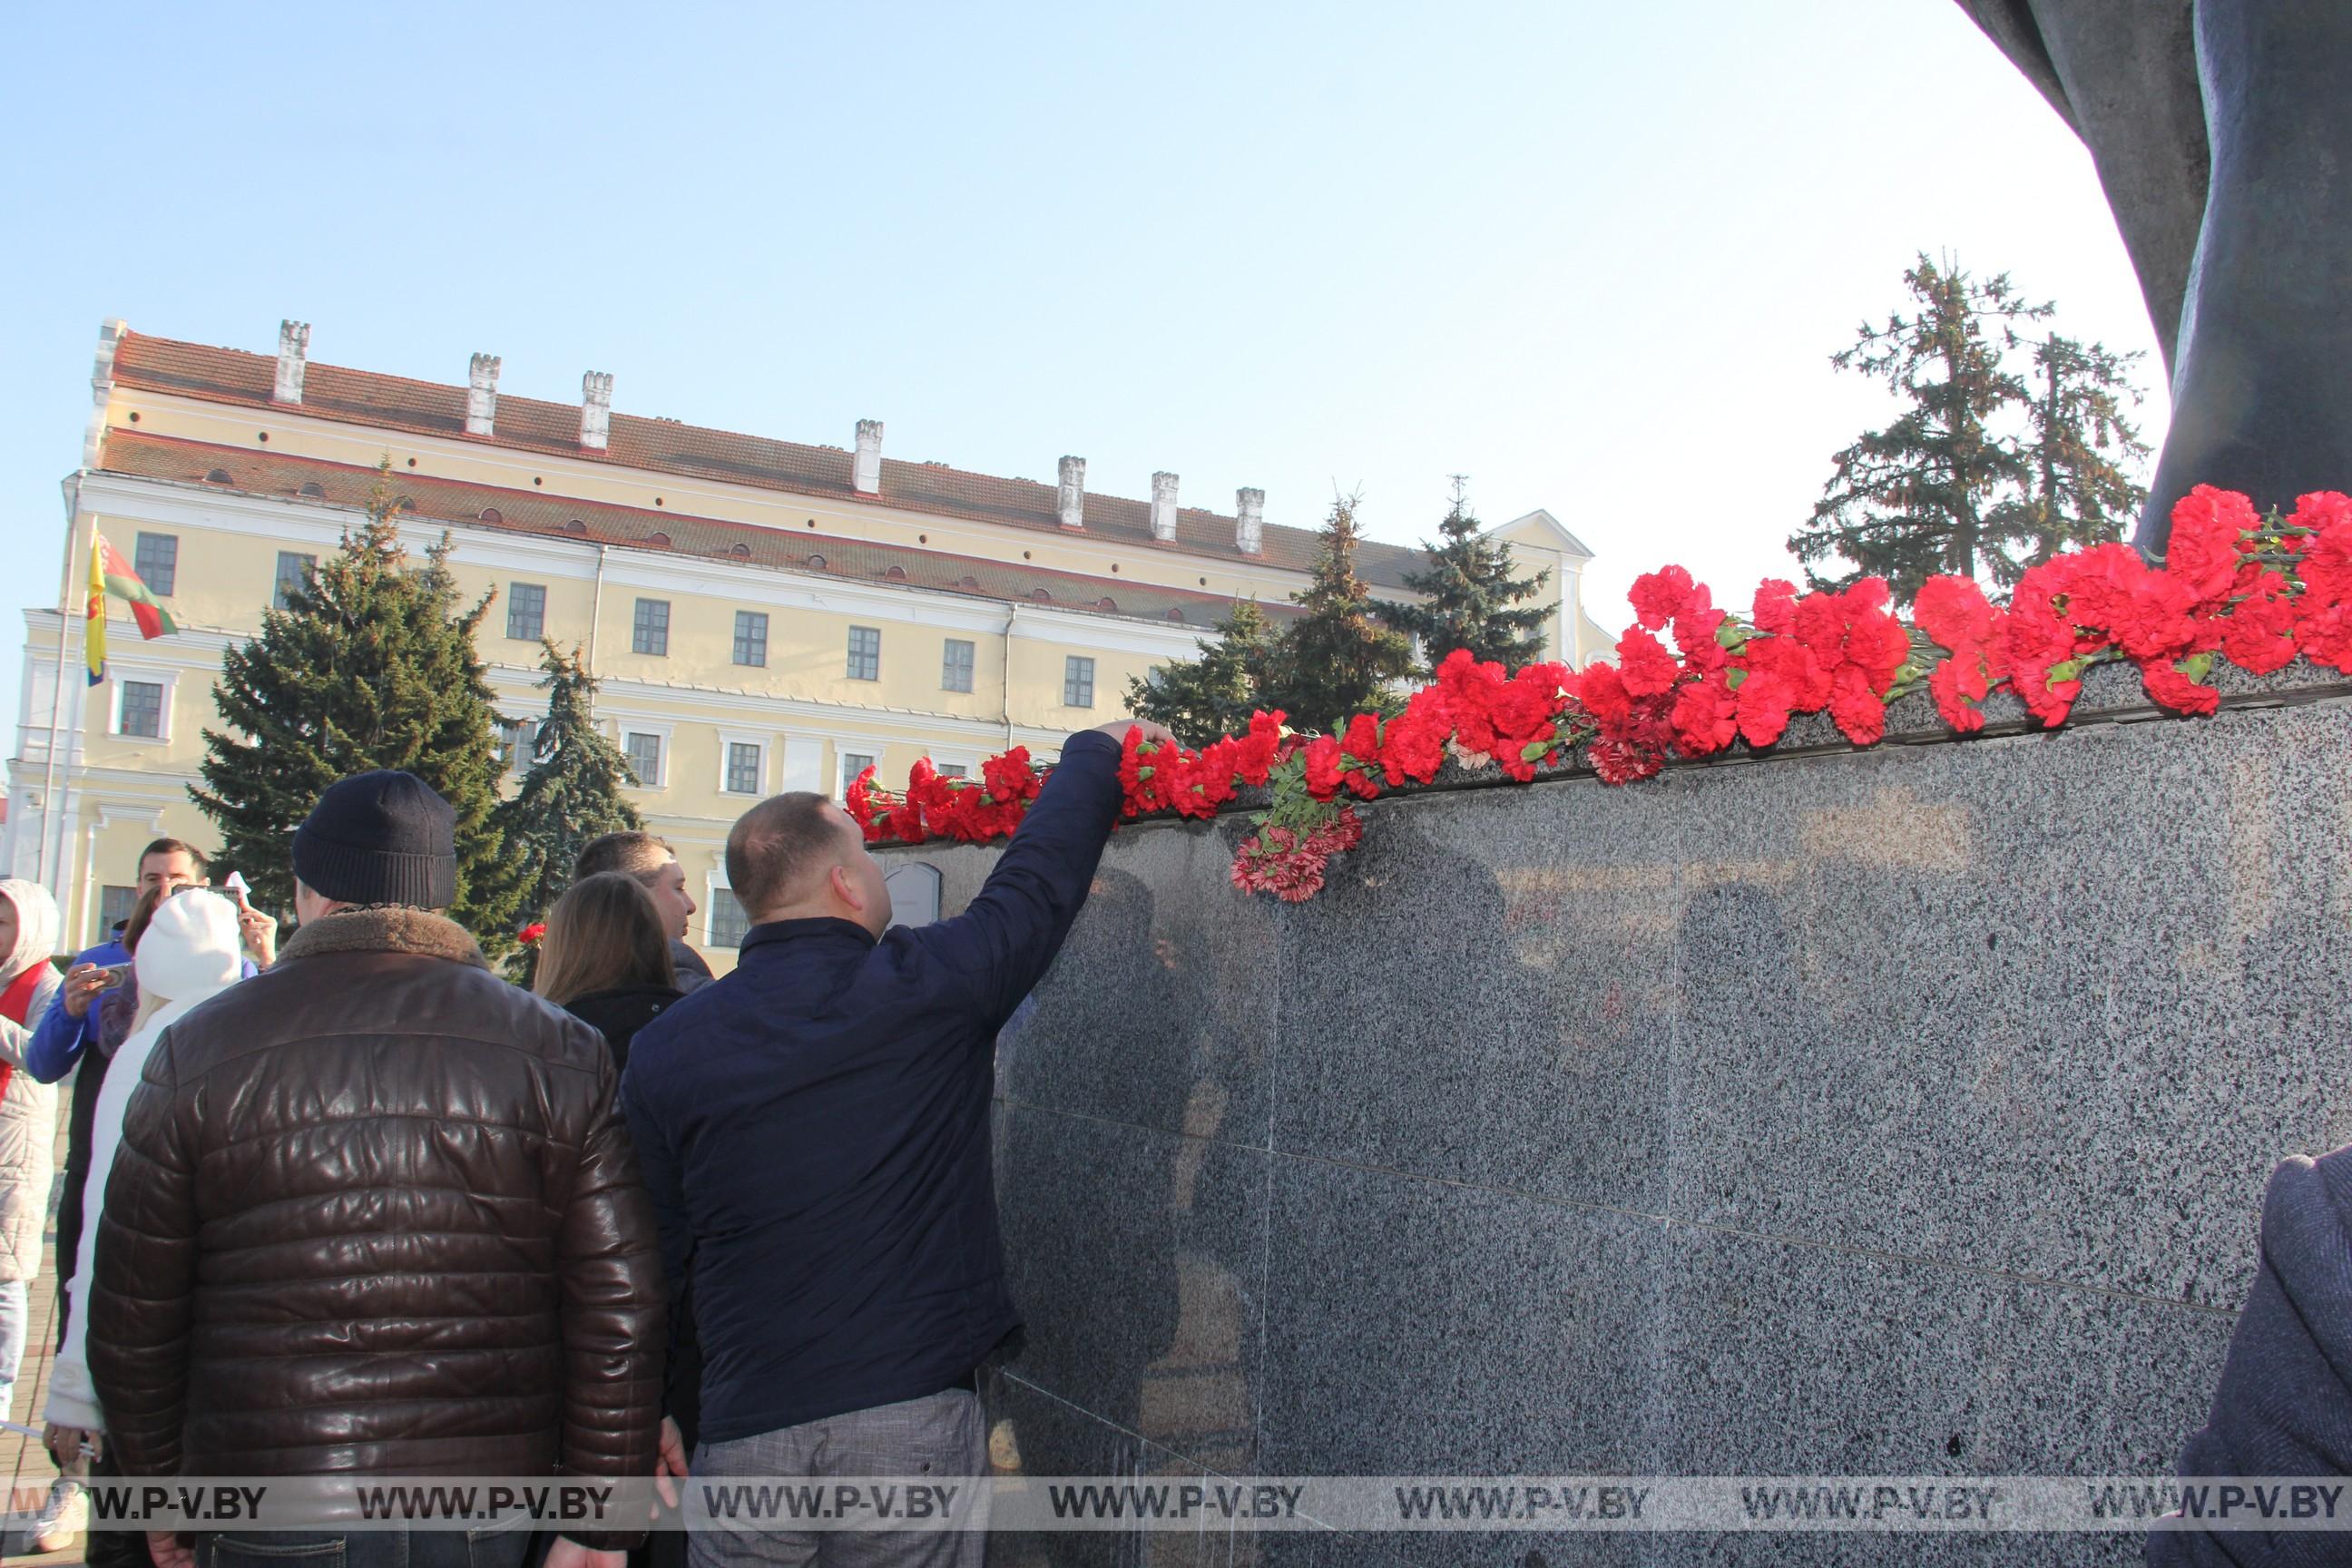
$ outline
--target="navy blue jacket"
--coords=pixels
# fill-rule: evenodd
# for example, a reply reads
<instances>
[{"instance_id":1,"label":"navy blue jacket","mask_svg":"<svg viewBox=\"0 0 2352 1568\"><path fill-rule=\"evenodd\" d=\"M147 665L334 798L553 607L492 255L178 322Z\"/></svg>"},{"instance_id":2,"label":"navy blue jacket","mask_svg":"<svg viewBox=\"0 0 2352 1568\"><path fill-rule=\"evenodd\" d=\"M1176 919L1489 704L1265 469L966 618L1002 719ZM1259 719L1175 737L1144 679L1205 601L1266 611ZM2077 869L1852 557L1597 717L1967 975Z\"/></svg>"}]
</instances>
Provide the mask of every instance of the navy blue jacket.
<instances>
[{"instance_id":1,"label":"navy blue jacket","mask_svg":"<svg viewBox=\"0 0 2352 1568\"><path fill-rule=\"evenodd\" d=\"M2291 1157L2274 1170L2264 1198L2259 1241L2259 1271L2230 1341L2208 1424L2188 1438L2178 1471L2185 1478L2343 1478L2352 1470L2352 1145L2318 1158ZM2182 1528L2155 1531L2148 1538L2147 1561L2157 1568L2341 1563L2352 1557L2342 1534L2333 1531L2211 1531Z\"/></svg>"},{"instance_id":2,"label":"navy blue jacket","mask_svg":"<svg viewBox=\"0 0 2352 1568\"><path fill-rule=\"evenodd\" d=\"M1086 897L1119 802L1118 744L1094 731L1076 734L985 884L961 916L920 928L892 928L879 942L850 921L818 918L759 924L745 936L736 971L673 1005L636 1035L621 1090L624 1108L660 1225L671 1291L690 1286L702 1354L701 1440L718 1443L940 1392L966 1377L1019 1321L1007 1289L992 1189L989 1120L994 1035L1049 965Z\"/></svg>"}]
</instances>

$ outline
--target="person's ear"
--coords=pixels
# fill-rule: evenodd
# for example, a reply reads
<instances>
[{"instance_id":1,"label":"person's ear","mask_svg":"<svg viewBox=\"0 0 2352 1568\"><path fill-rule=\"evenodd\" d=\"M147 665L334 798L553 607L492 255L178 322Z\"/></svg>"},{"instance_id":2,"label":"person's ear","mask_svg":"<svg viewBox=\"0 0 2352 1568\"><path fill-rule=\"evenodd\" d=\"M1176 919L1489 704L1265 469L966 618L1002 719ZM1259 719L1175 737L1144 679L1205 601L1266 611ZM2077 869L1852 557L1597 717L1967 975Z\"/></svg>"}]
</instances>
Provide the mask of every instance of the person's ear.
<instances>
[{"instance_id":1,"label":"person's ear","mask_svg":"<svg viewBox=\"0 0 2352 1568\"><path fill-rule=\"evenodd\" d=\"M851 875L847 867L837 863L830 869L828 876L835 895L859 913L864 913L866 909L865 896Z\"/></svg>"}]
</instances>

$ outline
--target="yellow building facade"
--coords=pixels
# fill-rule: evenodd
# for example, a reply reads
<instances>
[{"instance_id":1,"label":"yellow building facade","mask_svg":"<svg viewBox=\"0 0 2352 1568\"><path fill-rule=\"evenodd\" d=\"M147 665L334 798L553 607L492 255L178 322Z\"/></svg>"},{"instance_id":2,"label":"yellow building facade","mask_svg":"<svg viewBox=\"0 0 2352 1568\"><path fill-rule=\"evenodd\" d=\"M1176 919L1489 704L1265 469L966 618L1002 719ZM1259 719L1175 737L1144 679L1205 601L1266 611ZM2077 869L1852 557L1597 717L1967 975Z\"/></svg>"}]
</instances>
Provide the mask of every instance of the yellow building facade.
<instances>
[{"instance_id":1,"label":"yellow building facade","mask_svg":"<svg viewBox=\"0 0 2352 1568\"><path fill-rule=\"evenodd\" d=\"M478 642L520 772L537 711L540 637L583 648L602 687L597 713L640 774L635 804L677 851L701 910L693 936L722 967L741 924L722 866L726 830L751 801L783 789L840 790L870 761L895 782L922 755L952 772L1016 742L1050 760L1066 734L1123 712L1128 681L1198 653L1202 634L1243 597L1282 616L1312 560L1314 531L1265 522L1259 492L1241 490L1231 513L1181 506L1175 474L1151 475L1149 503L1088 490L1083 459L1062 458L1054 485L884 458L882 425L860 420L851 447L803 446L612 412L613 377L590 372L578 406L499 396L497 359L474 355L466 385L426 384L309 361L309 327L283 323L276 356L149 337L110 321L101 331L80 468L64 481L74 546L57 600L30 608L3 858L58 893L69 942L95 942L127 909L140 845L165 832L207 847L217 838L192 801L223 653L256 633L281 583L336 549L389 465L406 542L418 557L446 535L466 595L495 595ZM1498 528L1526 570L1549 572L1551 653L1581 666L1614 643L1580 607L1585 548L1546 511ZM142 642L121 605L110 605L110 679L85 684L80 601L93 532L131 561L182 629ZM1371 543L1358 564L1377 595L1404 600L1420 551Z\"/></svg>"}]
</instances>

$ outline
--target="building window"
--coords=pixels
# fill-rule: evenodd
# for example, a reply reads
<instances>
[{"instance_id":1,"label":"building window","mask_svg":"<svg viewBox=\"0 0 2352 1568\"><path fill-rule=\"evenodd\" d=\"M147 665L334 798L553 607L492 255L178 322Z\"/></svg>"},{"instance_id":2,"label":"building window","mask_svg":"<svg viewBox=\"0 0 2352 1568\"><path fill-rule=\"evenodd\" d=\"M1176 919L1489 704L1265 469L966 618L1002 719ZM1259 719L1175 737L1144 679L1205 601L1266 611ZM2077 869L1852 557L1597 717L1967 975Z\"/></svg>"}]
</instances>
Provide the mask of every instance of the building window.
<instances>
[{"instance_id":1,"label":"building window","mask_svg":"<svg viewBox=\"0 0 2352 1568\"><path fill-rule=\"evenodd\" d=\"M514 583L509 584L506 636L510 639L538 641L543 637L546 589L543 584Z\"/></svg>"},{"instance_id":2,"label":"building window","mask_svg":"<svg viewBox=\"0 0 2352 1568\"><path fill-rule=\"evenodd\" d=\"M965 779L969 777L969 770L967 765L962 763L940 763L935 765L936 773L942 778Z\"/></svg>"},{"instance_id":3,"label":"building window","mask_svg":"<svg viewBox=\"0 0 2352 1568\"><path fill-rule=\"evenodd\" d=\"M112 937L130 918L135 907L139 895L138 888L130 886L108 885L101 888L98 916L99 927L95 936L96 942L101 942Z\"/></svg>"},{"instance_id":4,"label":"building window","mask_svg":"<svg viewBox=\"0 0 2352 1568\"><path fill-rule=\"evenodd\" d=\"M499 728L499 755L502 767L518 774L526 772L535 760L537 738L541 726L540 721L529 720L501 720Z\"/></svg>"},{"instance_id":5,"label":"building window","mask_svg":"<svg viewBox=\"0 0 2352 1568\"><path fill-rule=\"evenodd\" d=\"M1089 708L1094 705L1095 660L1092 657L1068 656L1066 659L1064 704L1070 707Z\"/></svg>"},{"instance_id":6,"label":"building window","mask_svg":"<svg viewBox=\"0 0 2352 1568\"><path fill-rule=\"evenodd\" d=\"M625 735L624 750L632 776L638 786L646 789L659 789L662 785L662 738L658 733L630 732Z\"/></svg>"},{"instance_id":7,"label":"building window","mask_svg":"<svg viewBox=\"0 0 2352 1568\"><path fill-rule=\"evenodd\" d=\"M876 628L852 626L848 632L847 657L847 677L855 680L877 680L881 633Z\"/></svg>"},{"instance_id":8,"label":"building window","mask_svg":"<svg viewBox=\"0 0 2352 1568\"><path fill-rule=\"evenodd\" d=\"M739 949L750 928L748 916L741 902L730 889L714 887L709 889L708 945L717 948Z\"/></svg>"},{"instance_id":9,"label":"building window","mask_svg":"<svg viewBox=\"0 0 2352 1568\"><path fill-rule=\"evenodd\" d=\"M842 793L845 795L848 786L866 770L876 765L876 757L870 754L845 752L841 755L841 772L840 785Z\"/></svg>"},{"instance_id":10,"label":"building window","mask_svg":"<svg viewBox=\"0 0 2352 1568\"><path fill-rule=\"evenodd\" d=\"M975 645L972 641L950 638L944 640L941 689L967 693L973 691L973 679Z\"/></svg>"},{"instance_id":11,"label":"building window","mask_svg":"<svg viewBox=\"0 0 2352 1568\"><path fill-rule=\"evenodd\" d=\"M151 592L159 596L169 596L174 593L176 577L177 539L174 535L141 531L136 536L133 569Z\"/></svg>"},{"instance_id":12,"label":"building window","mask_svg":"<svg viewBox=\"0 0 2352 1568\"><path fill-rule=\"evenodd\" d=\"M736 615L733 646L733 662L738 666L764 667L767 663L768 614L761 612L738 611Z\"/></svg>"},{"instance_id":13,"label":"building window","mask_svg":"<svg viewBox=\"0 0 2352 1568\"><path fill-rule=\"evenodd\" d=\"M120 682L120 720L117 732L121 735L162 739L164 688L161 682L125 679Z\"/></svg>"},{"instance_id":14,"label":"building window","mask_svg":"<svg viewBox=\"0 0 2352 1568\"><path fill-rule=\"evenodd\" d=\"M278 552L277 557L277 567L271 607L282 613L289 608L289 592L306 586L317 563L316 555L291 552Z\"/></svg>"},{"instance_id":15,"label":"building window","mask_svg":"<svg viewBox=\"0 0 2352 1568\"><path fill-rule=\"evenodd\" d=\"M744 795L761 794L762 765L762 748L756 742L730 742L728 745L725 776L725 789L727 793Z\"/></svg>"},{"instance_id":16,"label":"building window","mask_svg":"<svg viewBox=\"0 0 2352 1568\"><path fill-rule=\"evenodd\" d=\"M667 654L670 616L669 602L662 600L639 598L635 600L633 630L633 652L664 658Z\"/></svg>"}]
</instances>

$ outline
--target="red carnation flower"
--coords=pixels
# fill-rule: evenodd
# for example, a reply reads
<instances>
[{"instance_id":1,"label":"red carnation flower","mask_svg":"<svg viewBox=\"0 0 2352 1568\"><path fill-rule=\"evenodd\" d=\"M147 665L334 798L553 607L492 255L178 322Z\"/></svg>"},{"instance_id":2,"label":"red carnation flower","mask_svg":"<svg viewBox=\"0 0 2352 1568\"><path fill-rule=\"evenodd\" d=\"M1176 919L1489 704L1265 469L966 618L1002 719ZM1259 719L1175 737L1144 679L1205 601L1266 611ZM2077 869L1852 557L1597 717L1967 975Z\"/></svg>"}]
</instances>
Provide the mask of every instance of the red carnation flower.
<instances>
[{"instance_id":1,"label":"red carnation flower","mask_svg":"<svg viewBox=\"0 0 2352 1568\"><path fill-rule=\"evenodd\" d=\"M2227 593L2238 572L2245 535L2261 528L2261 519L2245 495L2199 484L2173 508L2165 572L2188 591L2190 598L2201 604L2218 600Z\"/></svg>"},{"instance_id":2,"label":"red carnation flower","mask_svg":"<svg viewBox=\"0 0 2352 1568\"><path fill-rule=\"evenodd\" d=\"M518 941L521 943L527 945L536 944L544 937L547 928L544 921L535 921L523 926L518 933Z\"/></svg>"},{"instance_id":3,"label":"red carnation flower","mask_svg":"<svg viewBox=\"0 0 2352 1568\"><path fill-rule=\"evenodd\" d=\"M1680 565L1668 565L1636 578L1628 595L1640 626L1654 632L1681 616L1696 587L1691 573Z\"/></svg>"},{"instance_id":4,"label":"red carnation flower","mask_svg":"<svg viewBox=\"0 0 2352 1568\"><path fill-rule=\"evenodd\" d=\"M1673 713L1675 747L1684 756L1695 758L1709 755L1726 749L1738 734L1738 697L1729 687L1726 674L1719 672L1705 679L1685 685L1677 694Z\"/></svg>"},{"instance_id":5,"label":"red carnation flower","mask_svg":"<svg viewBox=\"0 0 2352 1568\"><path fill-rule=\"evenodd\" d=\"M1628 629L1618 645L1619 670L1627 693L1635 697L1654 695L1671 689L1680 674L1678 664L1652 633L1638 627Z\"/></svg>"},{"instance_id":6,"label":"red carnation flower","mask_svg":"<svg viewBox=\"0 0 2352 1568\"><path fill-rule=\"evenodd\" d=\"M1755 596L1751 619L1759 631L1780 636L1794 635L1797 592L1793 584L1776 578L1767 578L1760 583Z\"/></svg>"},{"instance_id":7,"label":"red carnation flower","mask_svg":"<svg viewBox=\"0 0 2352 1568\"><path fill-rule=\"evenodd\" d=\"M1737 692L1737 718L1740 734L1750 746L1766 747L1776 743L1781 738L1791 715L1796 692L1785 678L1772 669L1750 668Z\"/></svg>"}]
</instances>

